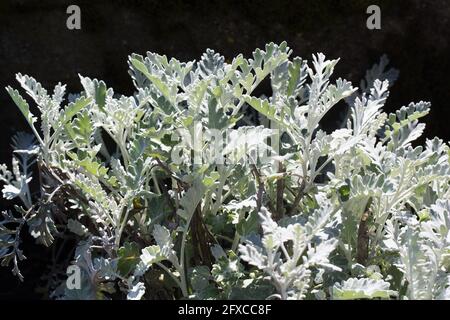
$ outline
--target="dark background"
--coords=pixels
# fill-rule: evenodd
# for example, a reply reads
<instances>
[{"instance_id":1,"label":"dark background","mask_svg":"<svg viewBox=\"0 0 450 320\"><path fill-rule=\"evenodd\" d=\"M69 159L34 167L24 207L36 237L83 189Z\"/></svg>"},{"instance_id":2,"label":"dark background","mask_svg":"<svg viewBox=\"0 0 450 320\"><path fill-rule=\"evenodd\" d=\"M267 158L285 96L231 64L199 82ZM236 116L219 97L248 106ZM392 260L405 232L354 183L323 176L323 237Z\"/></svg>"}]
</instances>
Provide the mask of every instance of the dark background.
<instances>
[{"instance_id":1,"label":"dark background","mask_svg":"<svg viewBox=\"0 0 450 320\"><path fill-rule=\"evenodd\" d=\"M427 137L438 136L448 141L450 137L449 113L450 89L449 39L450 35L450 0L369 1L362 0L232 1L196 1L92 0L86 1L0 0L0 163L10 163L11 156L10 139L16 130L29 130L20 113L3 88L8 85L19 87L14 78L17 72L32 75L50 91L57 82L68 84L68 92L79 92L81 88L77 74L102 79L117 92L131 94L133 90L131 81L127 73L127 56L134 52L143 54L147 51L153 51L183 60L198 59L207 47L222 53L228 60L239 53L249 56L253 50L271 41L278 42L286 40L293 51L293 55L309 59L313 53L322 52L330 58L342 57L335 74L354 82L357 87L366 70L385 53L389 56L392 66L400 70L400 77L393 88L385 110L392 111L412 101L426 100L432 102L432 111L426 118L427 127L425 133ZM49 251L33 244L29 238L23 246L29 259L21 264L26 283L21 284L4 268L0 269L0 298L39 298L40 294L32 292L44 271ZM82 14L82 30L71 31L66 28L66 7L71 4L80 5ZM382 12L382 29L371 31L366 28L366 8L371 4L380 5ZM0 210L7 204L0 201Z\"/></svg>"}]
</instances>

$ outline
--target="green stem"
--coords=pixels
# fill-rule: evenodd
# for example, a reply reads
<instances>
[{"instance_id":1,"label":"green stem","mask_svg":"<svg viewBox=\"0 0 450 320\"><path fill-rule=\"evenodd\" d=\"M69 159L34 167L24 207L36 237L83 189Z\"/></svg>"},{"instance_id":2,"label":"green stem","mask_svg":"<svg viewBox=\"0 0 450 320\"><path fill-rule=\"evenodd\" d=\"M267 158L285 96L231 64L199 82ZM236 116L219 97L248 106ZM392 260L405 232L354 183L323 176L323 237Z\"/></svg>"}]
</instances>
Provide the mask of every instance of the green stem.
<instances>
[{"instance_id":1,"label":"green stem","mask_svg":"<svg viewBox=\"0 0 450 320\"><path fill-rule=\"evenodd\" d=\"M188 295L187 284L187 280L185 272L185 247L188 233L193 214L187 219L185 228L183 231L181 247L180 254L180 271L179 269L181 279L181 283L183 294L186 298Z\"/></svg>"}]
</instances>

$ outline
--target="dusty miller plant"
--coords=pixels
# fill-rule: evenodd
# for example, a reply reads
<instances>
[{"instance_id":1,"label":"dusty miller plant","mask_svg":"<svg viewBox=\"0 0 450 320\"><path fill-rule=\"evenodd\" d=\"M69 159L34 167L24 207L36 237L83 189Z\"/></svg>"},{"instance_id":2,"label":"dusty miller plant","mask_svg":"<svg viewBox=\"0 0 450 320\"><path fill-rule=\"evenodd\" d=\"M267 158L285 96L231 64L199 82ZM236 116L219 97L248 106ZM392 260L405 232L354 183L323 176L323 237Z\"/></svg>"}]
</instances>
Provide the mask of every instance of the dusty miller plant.
<instances>
[{"instance_id":1,"label":"dusty miller plant","mask_svg":"<svg viewBox=\"0 0 450 320\"><path fill-rule=\"evenodd\" d=\"M7 91L28 123L32 134L20 133L14 137L12 166L0 165L3 197L15 204L3 212L0 227L0 259L21 279L20 265L25 256L21 248L21 236L28 231L38 244L55 247L68 258L49 261L50 270L60 277L48 277L48 296L58 299L235 299L252 297L258 299L449 299L450 229L449 146L440 139L427 140L424 146L412 145L423 133L424 125L418 121L429 112L430 103L412 103L389 115L382 110L398 72L388 68L386 56L367 73L359 88L340 78L333 81L332 75L338 60L327 60L323 54L313 55L311 62L292 55L285 42L279 45L271 43L248 58L239 55L229 62L210 49L197 61L183 62L153 53L129 56L130 71L136 90L132 97L117 94L102 81L80 76L83 92L66 97L64 85L58 84L50 93L32 77L18 74L16 78L35 106L36 113L18 91L8 86ZM338 106L346 115L339 129L327 133L321 126L321 121L331 108ZM70 264L81 269L81 288L75 289L66 286L65 271ZM270 81L271 93L266 97L257 97L252 93L264 81ZM261 162L259 150L267 150L268 156Z\"/></svg>"}]
</instances>

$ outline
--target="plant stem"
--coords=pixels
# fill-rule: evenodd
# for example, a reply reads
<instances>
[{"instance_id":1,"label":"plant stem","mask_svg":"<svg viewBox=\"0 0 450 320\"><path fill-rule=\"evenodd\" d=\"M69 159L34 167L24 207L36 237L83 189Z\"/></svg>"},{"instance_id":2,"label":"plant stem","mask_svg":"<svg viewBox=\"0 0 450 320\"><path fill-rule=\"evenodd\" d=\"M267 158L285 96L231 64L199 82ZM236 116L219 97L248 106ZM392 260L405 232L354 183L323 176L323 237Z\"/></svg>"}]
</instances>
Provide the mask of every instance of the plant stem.
<instances>
[{"instance_id":1,"label":"plant stem","mask_svg":"<svg viewBox=\"0 0 450 320\"><path fill-rule=\"evenodd\" d=\"M275 221L278 221L283 218L284 214L284 202L283 204L284 196L284 190L285 186L284 181L284 176L277 180L276 187L276 215L274 218ZM282 173L285 172L285 168L284 170L283 165L280 160L278 164L278 173Z\"/></svg>"},{"instance_id":2,"label":"plant stem","mask_svg":"<svg viewBox=\"0 0 450 320\"><path fill-rule=\"evenodd\" d=\"M186 290L186 295L183 289L182 283L180 281L170 270L170 269L163 264L159 262L157 263L156 263L159 267L165 271L173 279L183 292L183 296L187 297L187 292Z\"/></svg>"}]
</instances>

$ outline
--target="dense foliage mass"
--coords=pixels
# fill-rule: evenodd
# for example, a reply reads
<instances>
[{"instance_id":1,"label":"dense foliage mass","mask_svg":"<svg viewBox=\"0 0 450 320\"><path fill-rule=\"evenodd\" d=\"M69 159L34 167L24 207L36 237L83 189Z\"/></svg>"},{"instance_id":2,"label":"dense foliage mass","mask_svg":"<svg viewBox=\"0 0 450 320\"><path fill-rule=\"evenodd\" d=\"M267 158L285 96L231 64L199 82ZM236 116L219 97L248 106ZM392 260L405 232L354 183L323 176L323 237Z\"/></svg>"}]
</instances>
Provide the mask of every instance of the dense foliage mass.
<instances>
[{"instance_id":1,"label":"dense foliage mass","mask_svg":"<svg viewBox=\"0 0 450 320\"><path fill-rule=\"evenodd\" d=\"M25 259L20 240L26 229L41 245L57 247L54 261L49 261L48 296L58 299L396 299L450 299L450 166L448 145L438 138L427 140L424 146L412 146L413 141L422 135L424 125L417 121L429 112L429 102L412 103L389 115L382 111L390 86L397 77L395 69L386 70L387 61L385 57L367 73L358 90L344 79L330 79L338 60L327 60L323 54L316 54L310 63L298 57L290 58L291 51L285 43L278 45L271 43L248 59L240 55L230 61L209 49L199 60L185 63L153 53L129 56L129 64L136 91L133 96L118 95L102 81L80 76L84 92L65 98L65 85L58 84L50 94L32 77L18 74L17 80L36 105L40 115L35 116L18 91L8 87L7 91L29 124L33 134L19 133L13 138L14 152L11 171L6 165L0 166L3 196L13 202L15 211L5 210L0 225L0 259L21 279L20 264ZM321 127L321 120L334 105L348 111L339 129L327 133ZM81 279L80 288L68 287L66 269L77 265ZM266 79L272 85L269 97L257 97L251 94Z\"/></svg>"}]
</instances>

